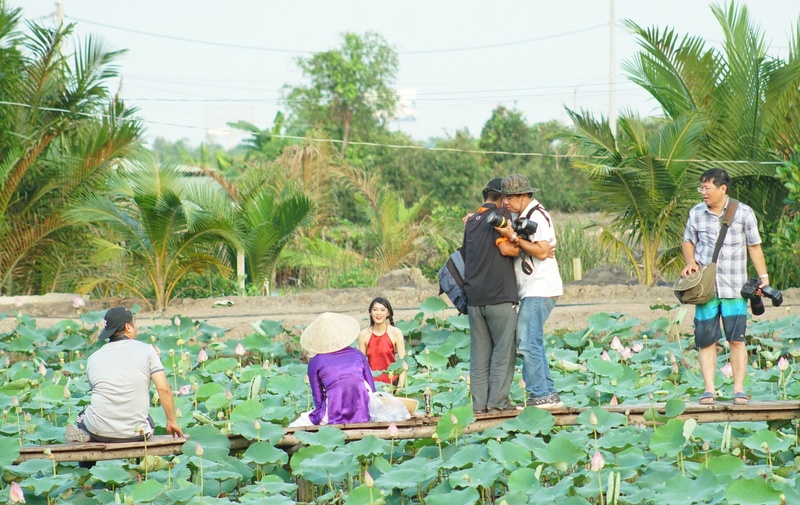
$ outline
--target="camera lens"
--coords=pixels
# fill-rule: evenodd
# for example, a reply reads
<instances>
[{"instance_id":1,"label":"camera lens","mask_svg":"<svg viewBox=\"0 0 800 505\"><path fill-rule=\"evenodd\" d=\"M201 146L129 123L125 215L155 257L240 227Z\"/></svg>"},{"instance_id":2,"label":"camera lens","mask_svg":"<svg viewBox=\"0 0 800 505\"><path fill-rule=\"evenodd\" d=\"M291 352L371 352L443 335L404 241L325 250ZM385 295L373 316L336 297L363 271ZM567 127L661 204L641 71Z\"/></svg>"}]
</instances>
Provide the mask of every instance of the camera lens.
<instances>
[{"instance_id":1,"label":"camera lens","mask_svg":"<svg viewBox=\"0 0 800 505\"><path fill-rule=\"evenodd\" d=\"M755 316L759 316L765 313L765 307L762 298L757 296L753 296L750 300L752 314Z\"/></svg>"},{"instance_id":2,"label":"camera lens","mask_svg":"<svg viewBox=\"0 0 800 505\"><path fill-rule=\"evenodd\" d=\"M777 307L781 305L783 301L782 293L777 289L771 286L767 285L762 288L764 295L770 298L773 306Z\"/></svg>"},{"instance_id":3,"label":"camera lens","mask_svg":"<svg viewBox=\"0 0 800 505\"><path fill-rule=\"evenodd\" d=\"M487 222L493 226L498 227L506 227L506 221L504 217L492 211L487 217Z\"/></svg>"},{"instance_id":4,"label":"camera lens","mask_svg":"<svg viewBox=\"0 0 800 505\"><path fill-rule=\"evenodd\" d=\"M528 236L532 235L536 232L538 225L535 221L528 219L521 219L516 222L514 226L516 232Z\"/></svg>"}]
</instances>

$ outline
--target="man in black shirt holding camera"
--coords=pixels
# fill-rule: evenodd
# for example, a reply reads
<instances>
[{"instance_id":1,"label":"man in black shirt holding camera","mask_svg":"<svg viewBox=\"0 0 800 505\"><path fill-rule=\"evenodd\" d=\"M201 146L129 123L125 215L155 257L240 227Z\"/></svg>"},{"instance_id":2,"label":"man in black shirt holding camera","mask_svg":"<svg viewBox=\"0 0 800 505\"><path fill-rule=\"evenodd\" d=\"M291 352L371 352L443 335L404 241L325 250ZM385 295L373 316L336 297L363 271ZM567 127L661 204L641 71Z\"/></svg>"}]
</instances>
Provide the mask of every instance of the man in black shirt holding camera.
<instances>
[{"instance_id":1,"label":"man in black shirt holding camera","mask_svg":"<svg viewBox=\"0 0 800 505\"><path fill-rule=\"evenodd\" d=\"M468 302L468 315L470 327L470 378L474 412L505 410L516 408L509 401L509 393L514 371L515 357L515 333L517 322L517 315L514 307L518 300L513 260L518 253L517 247L501 235L486 218L493 213L510 221L512 215L502 207L501 178L495 178L490 181L482 192L484 203L466 222L463 244L465 259L465 271L464 288Z\"/></svg>"}]
</instances>

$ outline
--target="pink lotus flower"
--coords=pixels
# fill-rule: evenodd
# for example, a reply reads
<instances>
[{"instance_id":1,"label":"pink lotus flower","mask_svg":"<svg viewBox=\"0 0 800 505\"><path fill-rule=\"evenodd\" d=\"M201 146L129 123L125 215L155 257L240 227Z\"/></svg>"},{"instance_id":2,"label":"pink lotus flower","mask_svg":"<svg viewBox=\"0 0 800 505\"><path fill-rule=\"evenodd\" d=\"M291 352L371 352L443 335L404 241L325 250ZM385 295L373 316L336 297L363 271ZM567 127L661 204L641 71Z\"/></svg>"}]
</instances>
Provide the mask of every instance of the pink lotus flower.
<instances>
[{"instance_id":1,"label":"pink lotus flower","mask_svg":"<svg viewBox=\"0 0 800 505\"><path fill-rule=\"evenodd\" d=\"M396 438L399 434L399 430L396 425L395 423L390 423L387 429L388 435L392 438Z\"/></svg>"},{"instance_id":2,"label":"pink lotus flower","mask_svg":"<svg viewBox=\"0 0 800 505\"><path fill-rule=\"evenodd\" d=\"M781 372L785 371L788 367L789 365L788 361L785 357L781 357L778 361L777 363L777 367Z\"/></svg>"},{"instance_id":3,"label":"pink lotus flower","mask_svg":"<svg viewBox=\"0 0 800 505\"><path fill-rule=\"evenodd\" d=\"M75 296L77 297L73 298L72 303L73 308L78 309L79 309L85 306L85 301L79 296Z\"/></svg>"},{"instance_id":4,"label":"pink lotus flower","mask_svg":"<svg viewBox=\"0 0 800 505\"><path fill-rule=\"evenodd\" d=\"M607 351L604 350L601 355L602 360L607 361L611 361L610 357L607 352Z\"/></svg>"},{"instance_id":5,"label":"pink lotus flower","mask_svg":"<svg viewBox=\"0 0 800 505\"><path fill-rule=\"evenodd\" d=\"M720 370L723 376L727 379L731 378L733 374L732 367L730 363L728 363L723 366Z\"/></svg>"},{"instance_id":6,"label":"pink lotus flower","mask_svg":"<svg viewBox=\"0 0 800 505\"><path fill-rule=\"evenodd\" d=\"M592 457L590 467L591 471L598 472L603 468L605 464L604 459L599 451L596 451Z\"/></svg>"},{"instance_id":7,"label":"pink lotus flower","mask_svg":"<svg viewBox=\"0 0 800 505\"><path fill-rule=\"evenodd\" d=\"M208 360L208 356L207 352L203 349L201 349L198 354L197 360L200 364Z\"/></svg>"},{"instance_id":8,"label":"pink lotus flower","mask_svg":"<svg viewBox=\"0 0 800 505\"><path fill-rule=\"evenodd\" d=\"M629 347L625 346L620 352L622 358L626 360L630 359L633 355L633 351Z\"/></svg>"},{"instance_id":9,"label":"pink lotus flower","mask_svg":"<svg viewBox=\"0 0 800 505\"><path fill-rule=\"evenodd\" d=\"M618 405L618 400L616 396L617 395L613 395L611 401L610 399L609 405Z\"/></svg>"},{"instance_id":10,"label":"pink lotus flower","mask_svg":"<svg viewBox=\"0 0 800 505\"><path fill-rule=\"evenodd\" d=\"M611 349L621 352L623 347L618 337L614 336L612 340L610 345Z\"/></svg>"},{"instance_id":11,"label":"pink lotus flower","mask_svg":"<svg viewBox=\"0 0 800 505\"><path fill-rule=\"evenodd\" d=\"M644 348L643 344L637 342L632 345L632 349L634 353L638 353L642 351Z\"/></svg>"},{"instance_id":12,"label":"pink lotus flower","mask_svg":"<svg viewBox=\"0 0 800 505\"><path fill-rule=\"evenodd\" d=\"M9 494L9 504L16 504L20 503L25 504L26 502L23 492L21 488L17 482L13 482L10 487Z\"/></svg>"},{"instance_id":13,"label":"pink lotus flower","mask_svg":"<svg viewBox=\"0 0 800 505\"><path fill-rule=\"evenodd\" d=\"M44 376L45 375L47 374L47 370L43 362L40 362L38 370L40 374Z\"/></svg>"},{"instance_id":14,"label":"pink lotus flower","mask_svg":"<svg viewBox=\"0 0 800 505\"><path fill-rule=\"evenodd\" d=\"M188 385L184 385L179 388L179 395L186 395L191 394L192 390L192 388L190 384L186 384Z\"/></svg>"},{"instance_id":15,"label":"pink lotus flower","mask_svg":"<svg viewBox=\"0 0 800 505\"><path fill-rule=\"evenodd\" d=\"M374 480L371 476L368 471L364 471L364 485L368 487L368 488L372 488L374 485Z\"/></svg>"},{"instance_id":16,"label":"pink lotus flower","mask_svg":"<svg viewBox=\"0 0 800 505\"><path fill-rule=\"evenodd\" d=\"M231 391L226 389L225 396L227 401L229 402L233 399Z\"/></svg>"},{"instance_id":17,"label":"pink lotus flower","mask_svg":"<svg viewBox=\"0 0 800 505\"><path fill-rule=\"evenodd\" d=\"M243 346L240 341L240 343L238 343L235 349L235 353L240 356L244 355L245 354L245 350Z\"/></svg>"}]
</instances>

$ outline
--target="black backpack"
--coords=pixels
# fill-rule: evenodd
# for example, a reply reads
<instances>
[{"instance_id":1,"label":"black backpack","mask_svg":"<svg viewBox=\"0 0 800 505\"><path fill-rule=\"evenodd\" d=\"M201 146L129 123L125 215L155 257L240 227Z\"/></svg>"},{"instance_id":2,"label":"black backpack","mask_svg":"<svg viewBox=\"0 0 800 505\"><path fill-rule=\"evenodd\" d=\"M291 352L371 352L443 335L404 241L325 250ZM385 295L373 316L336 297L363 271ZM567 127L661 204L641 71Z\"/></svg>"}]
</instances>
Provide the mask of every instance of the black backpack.
<instances>
[{"instance_id":1,"label":"black backpack","mask_svg":"<svg viewBox=\"0 0 800 505\"><path fill-rule=\"evenodd\" d=\"M463 250L460 248L452 253L445 264L439 270L438 275L440 290L439 294L446 293L448 297L460 314L467 314L467 298L463 288L464 284L465 266Z\"/></svg>"}]
</instances>

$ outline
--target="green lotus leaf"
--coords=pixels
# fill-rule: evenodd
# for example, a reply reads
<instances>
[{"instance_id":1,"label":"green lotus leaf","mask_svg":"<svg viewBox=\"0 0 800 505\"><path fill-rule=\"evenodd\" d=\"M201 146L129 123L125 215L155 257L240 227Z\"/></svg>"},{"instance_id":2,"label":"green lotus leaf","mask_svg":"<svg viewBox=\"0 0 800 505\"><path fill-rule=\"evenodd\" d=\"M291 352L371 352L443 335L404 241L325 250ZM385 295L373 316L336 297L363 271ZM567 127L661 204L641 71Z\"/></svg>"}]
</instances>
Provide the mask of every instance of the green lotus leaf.
<instances>
[{"instance_id":1,"label":"green lotus leaf","mask_svg":"<svg viewBox=\"0 0 800 505\"><path fill-rule=\"evenodd\" d=\"M534 492L542 485L536 475L536 471L531 468L519 468L511 473L508 478L508 488L510 492L518 491L526 494Z\"/></svg>"},{"instance_id":2,"label":"green lotus leaf","mask_svg":"<svg viewBox=\"0 0 800 505\"><path fill-rule=\"evenodd\" d=\"M389 440L382 439L369 435L360 440L349 443L340 449L341 452L346 452L351 454L360 460L377 456L383 456L389 452L392 444ZM396 441L394 447L396 448L406 441Z\"/></svg>"},{"instance_id":3,"label":"green lotus leaf","mask_svg":"<svg viewBox=\"0 0 800 505\"><path fill-rule=\"evenodd\" d=\"M468 445L457 448L456 452L451 455L448 459L442 463L441 467L448 469L459 469L474 466L488 457L488 451L486 447L482 445Z\"/></svg>"},{"instance_id":4,"label":"green lotus leaf","mask_svg":"<svg viewBox=\"0 0 800 505\"><path fill-rule=\"evenodd\" d=\"M667 454L674 455L684 447L686 440L683 435L684 421L671 418L666 424L656 428L650 442L649 446L654 453L660 457L667 455Z\"/></svg>"},{"instance_id":5,"label":"green lotus leaf","mask_svg":"<svg viewBox=\"0 0 800 505\"><path fill-rule=\"evenodd\" d=\"M605 433L614 428L625 425L627 420L624 414L615 412L610 412L598 406L596 406L582 412L577 419L579 424L590 430L594 429L599 433ZM591 416L593 412L595 416L596 425L591 425Z\"/></svg>"},{"instance_id":6,"label":"green lotus leaf","mask_svg":"<svg viewBox=\"0 0 800 505\"><path fill-rule=\"evenodd\" d=\"M431 494L426 497L425 502L426 505L470 505L478 503L480 496L476 488L468 487L469 488L452 490L441 494Z\"/></svg>"},{"instance_id":7,"label":"green lotus leaf","mask_svg":"<svg viewBox=\"0 0 800 505\"><path fill-rule=\"evenodd\" d=\"M295 431L295 436L303 443L309 445L321 445L331 449L343 446L345 441L345 436L343 431L337 428L327 426L323 426L316 432L308 432L300 430Z\"/></svg>"},{"instance_id":8,"label":"green lotus leaf","mask_svg":"<svg viewBox=\"0 0 800 505\"><path fill-rule=\"evenodd\" d=\"M210 425L194 426L186 431L191 437L183 445L181 450L184 455L191 456L196 456L196 447L199 443L203 450L203 459L214 461L221 460L227 458L230 450L230 440L224 435L220 433L218 429Z\"/></svg>"},{"instance_id":9,"label":"green lotus leaf","mask_svg":"<svg viewBox=\"0 0 800 505\"><path fill-rule=\"evenodd\" d=\"M486 445L488 449L489 456L495 461L503 465L506 470L510 471L515 470L530 463L531 457L531 453L526 448L512 442L507 441L500 443L494 440L488 440Z\"/></svg>"},{"instance_id":10,"label":"green lotus leaf","mask_svg":"<svg viewBox=\"0 0 800 505\"><path fill-rule=\"evenodd\" d=\"M745 465L741 458L728 454L723 454L709 459L707 463L708 470L718 475L724 475L733 478L739 476Z\"/></svg>"},{"instance_id":11,"label":"green lotus leaf","mask_svg":"<svg viewBox=\"0 0 800 505\"><path fill-rule=\"evenodd\" d=\"M120 467L119 462L111 461L106 461L102 462L99 462L90 470L91 478L97 481L117 486L128 483L132 478L131 473Z\"/></svg>"},{"instance_id":12,"label":"green lotus leaf","mask_svg":"<svg viewBox=\"0 0 800 505\"><path fill-rule=\"evenodd\" d=\"M247 400L237 404L233 409L231 413L231 420L235 422L240 421L253 421L260 418L263 410L263 406L261 402L257 400Z\"/></svg>"},{"instance_id":13,"label":"green lotus leaf","mask_svg":"<svg viewBox=\"0 0 800 505\"><path fill-rule=\"evenodd\" d=\"M439 312L447 309L448 307L447 303L439 297L429 297L420 305L420 309L425 313L431 314Z\"/></svg>"},{"instance_id":14,"label":"green lotus leaf","mask_svg":"<svg viewBox=\"0 0 800 505\"><path fill-rule=\"evenodd\" d=\"M20 451L20 445L18 437L0 437L0 468L4 468L8 467L19 457Z\"/></svg>"},{"instance_id":15,"label":"green lotus leaf","mask_svg":"<svg viewBox=\"0 0 800 505\"><path fill-rule=\"evenodd\" d=\"M251 461L259 465L272 464L279 464L283 465L287 463L289 458L285 451L279 449L269 443L263 442L258 442L253 444L248 448L243 456L243 461Z\"/></svg>"},{"instance_id":16,"label":"green lotus leaf","mask_svg":"<svg viewBox=\"0 0 800 505\"><path fill-rule=\"evenodd\" d=\"M567 468L575 464L580 460L585 459L586 455L585 451L569 439L567 433L563 436L553 437L544 449L538 449L533 452L538 460L552 465L560 471L566 471Z\"/></svg>"},{"instance_id":17,"label":"green lotus leaf","mask_svg":"<svg viewBox=\"0 0 800 505\"><path fill-rule=\"evenodd\" d=\"M135 503L144 502L151 502L168 489L168 488L165 484L153 479L150 479L145 481L123 488L124 494L131 494Z\"/></svg>"},{"instance_id":18,"label":"green lotus leaf","mask_svg":"<svg viewBox=\"0 0 800 505\"><path fill-rule=\"evenodd\" d=\"M768 430L761 430L748 437L743 440L743 444L750 449L763 454L768 450L772 453L776 453L787 450L794 443L790 438L782 436L775 432Z\"/></svg>"},{"instance_id":19,"label":"green lotus leaf","mask_svg":"<svg viewBox=\"0 0 800 505\"><path fill-rule=\"evenodd\" d=\"M504 470L502 466L493 461L483 461L477 463L470 468L450 471L448 482L455 488L471 487L475 488L479 487L488 488L500 477Z\"/></svg>"},{"instance_id":20,"label":"green lotus leaf","mask_svg":"<svg viewBox=\"0 0 800 505\"><path fill-rule=\"evenodd\" d=\"M382 497L382 492L380 489L373 487L368 487L363 485L355 488L349 493L344 503L346 505L385 505L386 501ZM431 502L427 501L425 502L429 503Z\"/></svg>"},{"instance_id":21,"label":"green lotus leaf","mask_svg":"<svg viewBox=\"0 0 800 505\"><path fill-rule=\"evenodd\" d=\"M517 417L505 422L501 424L502 428L508 431L534 434L543 434L550 433L555 425L555 420L551 413L545 410L532 407L526 407Z\"/></svg>"}]
</instances>

